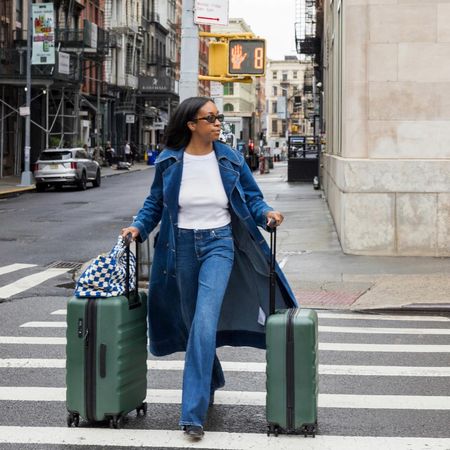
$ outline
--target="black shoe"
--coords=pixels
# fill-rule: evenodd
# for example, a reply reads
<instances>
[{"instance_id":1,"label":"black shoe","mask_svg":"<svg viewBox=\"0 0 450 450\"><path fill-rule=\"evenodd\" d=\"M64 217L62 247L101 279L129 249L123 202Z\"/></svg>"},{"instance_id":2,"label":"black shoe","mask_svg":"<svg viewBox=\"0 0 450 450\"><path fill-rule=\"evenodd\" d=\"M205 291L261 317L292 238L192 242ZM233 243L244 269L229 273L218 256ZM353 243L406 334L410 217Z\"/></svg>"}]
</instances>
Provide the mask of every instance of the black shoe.
<instances>
[{"instance_id":1,"label":"black shoe","mask_svg":"<svg viewBox=\"0 0 450 450\"><path fill-rule=\"evenodd\" d=\"M212 406L214 403L214 392L210 394L209 405L210 406Z\"/></svg>"},{"instance_id":2,"label":"black shoe","mask_svg":"<svg viewBox=\"0 0 450 450\"><path fill-rule=\"evenodd\" d=\"M192 438L197 439L202 439L202 438L204 434L203 427L201 426L189 425L187 425L183 427L185 434Z\"/></svg>"}]
</instances>

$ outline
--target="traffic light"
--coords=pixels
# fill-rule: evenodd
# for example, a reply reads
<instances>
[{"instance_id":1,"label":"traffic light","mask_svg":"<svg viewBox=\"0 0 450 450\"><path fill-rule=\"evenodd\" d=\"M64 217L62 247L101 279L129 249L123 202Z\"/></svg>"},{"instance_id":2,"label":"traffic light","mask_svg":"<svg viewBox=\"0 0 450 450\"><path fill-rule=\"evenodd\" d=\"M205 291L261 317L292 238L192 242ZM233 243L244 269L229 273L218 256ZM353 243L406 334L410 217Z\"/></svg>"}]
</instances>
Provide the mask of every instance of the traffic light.
<instances>
[{"instance_id":1,"label":"traffic light","mask_svg":"<svg viewBox=\"0 0 450 450\"><path fill-rule=\"evenodd\" d=\"M228 42L228 75L253 76L264 76L265 72L266 63L265 44L265 40L261 39L230 39Z\"/></svg>"}]
</instances>

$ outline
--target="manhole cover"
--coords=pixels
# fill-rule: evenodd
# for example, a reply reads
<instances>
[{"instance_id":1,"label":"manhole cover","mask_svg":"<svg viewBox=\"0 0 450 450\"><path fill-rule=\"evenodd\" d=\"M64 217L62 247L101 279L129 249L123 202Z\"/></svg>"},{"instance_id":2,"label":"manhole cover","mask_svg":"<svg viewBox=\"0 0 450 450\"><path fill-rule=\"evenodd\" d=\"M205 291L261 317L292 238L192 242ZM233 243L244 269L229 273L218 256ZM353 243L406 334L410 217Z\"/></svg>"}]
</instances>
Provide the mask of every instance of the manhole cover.
<instances>
[{"instance_id":1,"label":"manhole cover","mask_svg":"<svg viewBox=\"0 0 450 450\"><path fill-rule=\"evenodd\" d=\"M81 268L83 264L78 262L60 261L55 261L47 266L47 268L54 268L69 269L73 272Z\"/></svg>"}]
</instances>

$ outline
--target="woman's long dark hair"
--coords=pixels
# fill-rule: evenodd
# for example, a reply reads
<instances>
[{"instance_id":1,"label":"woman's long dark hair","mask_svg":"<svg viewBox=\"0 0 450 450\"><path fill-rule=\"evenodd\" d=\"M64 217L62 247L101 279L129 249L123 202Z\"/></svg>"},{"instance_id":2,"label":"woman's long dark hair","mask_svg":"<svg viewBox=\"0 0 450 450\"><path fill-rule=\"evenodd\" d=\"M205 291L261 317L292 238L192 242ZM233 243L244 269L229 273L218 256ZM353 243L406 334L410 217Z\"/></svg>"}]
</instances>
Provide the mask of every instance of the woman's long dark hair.
<instances>
[{"instance_id":1,"label":"woman's long dark hair","mask_svg":"<svg viewBox=\"0 0 450 450\"><path fill-rule=\"evenodd\" d=\"M186 99L177 107L169 121L164 137L164 145L173 149L177 149L185 147L189 144L191 137L191 132L187 125L188 122L194 119L199 109L201 109L207 102L213 102L212 98L204 97L191 97Z\"/></svg>"}]
</instances>

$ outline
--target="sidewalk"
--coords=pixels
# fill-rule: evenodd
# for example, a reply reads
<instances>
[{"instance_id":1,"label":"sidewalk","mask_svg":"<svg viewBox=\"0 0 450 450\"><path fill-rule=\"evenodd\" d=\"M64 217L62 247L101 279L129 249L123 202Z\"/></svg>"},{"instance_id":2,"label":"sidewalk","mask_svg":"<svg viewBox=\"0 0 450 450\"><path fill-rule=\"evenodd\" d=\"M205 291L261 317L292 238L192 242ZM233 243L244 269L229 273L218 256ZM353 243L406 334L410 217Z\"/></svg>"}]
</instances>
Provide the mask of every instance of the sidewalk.
<instances>
[{"instance_id":1,"label":"sidewalk","mask_svg":"<svg viewBox=\"0 0 450 450\"><path fill-rule=\"evenodd\" d=\"M360 310L371 309L390 309L450 311L450 258L414 257L386 257L346 255L342 252L334 224L322 192L313 188L312 183L287 183L287 163L275 163L275 167L269 174L261 175L255 172L255 176L269 204L284 213L285 221L278 231L277 260L282 267L301 305L319 308L340 308Z\"/></svg>"},{"instance_id":2,"label":"sidewalk","mask_svg":"<svg viewBox=\"0 0 450 450\"><path fill-rule=\"evenodd\" d=\"M18 186L21 180L20 175L19 177L13 176L8 176L0 179L0 198L10 196L18 195L22 193L31 191L35 191L35 186L25 187ZM111 167L101 167L102 178L118 175L125 173L150 169L155 166L149 166L144 162L140 163L136 163L128 170L117 170L115 166Z\"/></svg>"}]
</instances>

